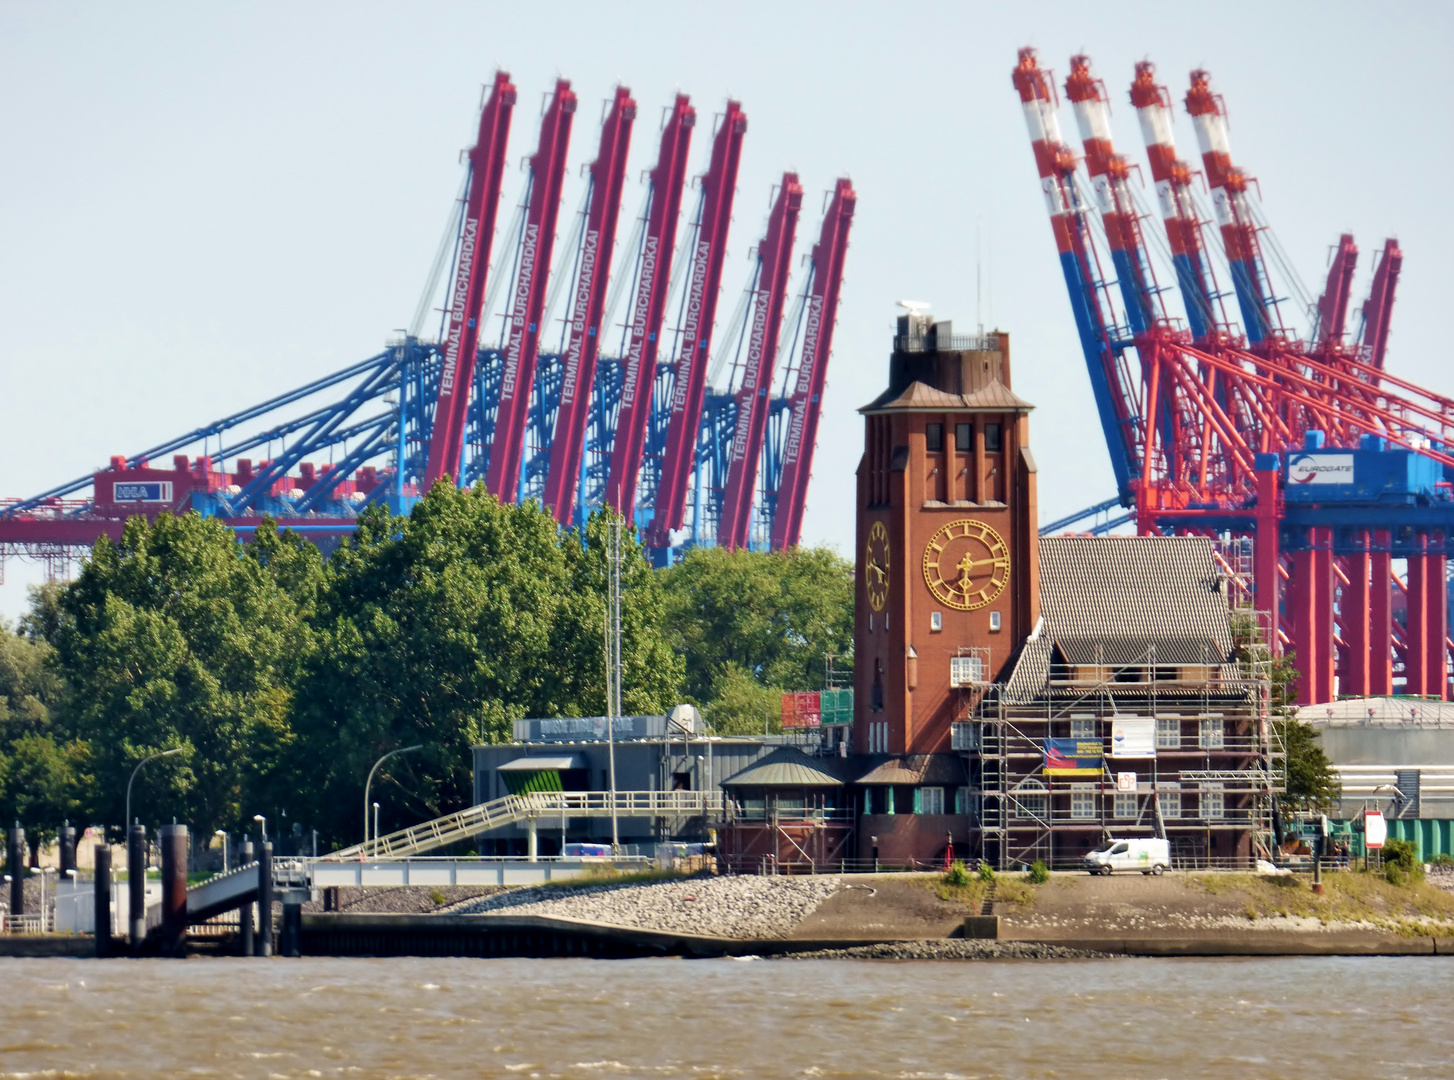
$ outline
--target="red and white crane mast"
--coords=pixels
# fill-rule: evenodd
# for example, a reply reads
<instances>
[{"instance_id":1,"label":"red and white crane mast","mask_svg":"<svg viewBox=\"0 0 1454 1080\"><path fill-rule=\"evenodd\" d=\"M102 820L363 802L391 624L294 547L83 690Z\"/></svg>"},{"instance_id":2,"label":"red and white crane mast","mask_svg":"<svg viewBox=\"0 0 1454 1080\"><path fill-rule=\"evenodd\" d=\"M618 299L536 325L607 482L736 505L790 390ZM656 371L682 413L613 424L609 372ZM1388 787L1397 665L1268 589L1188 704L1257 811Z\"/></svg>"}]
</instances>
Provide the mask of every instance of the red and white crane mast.
<instances>
[{"instance_id":1,"label":"red and white crane mast","mask_svg":"<svg viewBox=\"0 0 1454 1080\"><path fill-rule=\"evenodd\" d=\"M679 348L674 366L671 404L656 503L646 542L653 547L668 547L671 531L682 526L689 478L691 474L704 400L708 358L743 138L748 122L737 101L729 101L714 142L710 168L703 180L703 204L689 281Z\"/></svg>"},{"instance_id":2,"label":"red and white crane mast","mask_svg":"<svg viewBox=\"0 0 1454 1080\"><path fill-rule=\"evenodd\" d=\"M1088 56L1078 55L1071 58L1071 70L1066 82L1066 93L1073 106L1085 153L1085 162L1104 227L1132 328L1138 334L1146 333L1165 318L1140 233L1139 220L1128 186L1129 167L1125 158L1115 152L1111 135L1108 96L1103 82L1093 77Z\"/></svg>"},{"instance_id":3,"label":"red and white crane mast","mask_svg":"<svg viewBox=\"0 0 1454 1080\"><path fill-rule=\"evenodd\" d=\"M472 388L485 289L500 193L511 117L518 92L506 72L497 71L491 93L481 113L477 141L469 154L470 178L462 226L459 257L449 297L449 327L443 345L443 357L424 480L426 488L445 475L459 474L465 419Z\"/></svg>"},{"instance_id":4,"label":"red and white crane mast","mask_svg":"<svg viewBox=\"0 0 1454 1080\"><path fill-rule=\"evenodd\" d=\"M572 516L601 339L600 325L607 292L633 122L638 109L627 88L618 86L603 126L598 156L590 168L589 204L576 277L568 346L563 361L562 382L544 494L545 504L561 524L568 524Z\"/></svg>"},{"instance_id":5,"label":"red and white crane mast","mask_svg":"<svg viewBox=\"0 0 1454 1080\"><path fill-rule=\"evenodd\" d=\"M692 131L697 117L686 94L678 94L662 132L657 165L649 172L650 200L638 269L637 287L631 310L628 343L623 360L622 387L605 492L605 503L629 520L634 514L638 478L644 451L647 425L650 417L652 388L669 285Z\"/></svg>"},{"instance_id":6,"label":"red and white crane mast","mask_svg":"<svg viewBox=\"0 0 1454 1080\"><path fill-rule=\"evenodd\" d=\"M523 227L517 274L511 298L498 409L486 476L486 488L503 502L514 502L518 492L526 421L535 374L541 320L545 301L567 151L577 99L568 80L559 79L542 121L538 150L530 159L529 207Z\"/></svg>"},{"instance_id":7,"label":"red and white crane mast","mask_svg":"<svg viewBox=\"0 0 1454 1080\"><path fill-rule=\"evenodd\" d=\"M783 175L777 198L770 214L766 233L758 248L758 268L754 309L740 384L735 391L736 413L718 534L718 544L732 550L748 546L753 500L770 403L769 397L787 291L788 278L803 190L795 173L788 172Z\"/></svg>"},{"instance_id":8,"label":"red and white crane mast","mask_svg":"<svg viewBox=\"0 0 1454 1080\"><path fill-rule=\"evenodd\" d=\"M1184 102L1194 124L1217 223L1220 229L1248 339L1255 344L1272 335L1274 316L1263 290L1265 277L1247 191L1248 177L1232 162L1224 102L1210 90L1210 74L1203 69L1191 72L1191 85Z\"/></svg>"},{"instance_id":9,"label":"red and white crane mast","mask_svg":"<svg viewBox=\"0 0 1454 1080\"><path fill-rule=\"evenodd\" d=\"M784 447L781 477L773 522L772 549L779 550L798 546L814 452L850 228L856 205L856 194L847 178L839 178L821 227L820 237L811 254L812 277L807 302L802 350L796 381L789 398L791 420Z\"/></svg>"},{"instance_id":10,"label":"red and white crane mast","mask_svg":"<svg viewBox=\"0 0 1454 1080\"><path fill-rule=\"evenodd\" d=\"M1192 168L1177 156L1173 130L1173 112L1168 88L1155 82L1155 65L1145 60L1136 64L1129 96L1138 116L1159 206L1190 327L1195 338L1204 339L1227 320L1221 305L1202 237L1201 224L1191 187Z\"/></svg>"}]
</instances>

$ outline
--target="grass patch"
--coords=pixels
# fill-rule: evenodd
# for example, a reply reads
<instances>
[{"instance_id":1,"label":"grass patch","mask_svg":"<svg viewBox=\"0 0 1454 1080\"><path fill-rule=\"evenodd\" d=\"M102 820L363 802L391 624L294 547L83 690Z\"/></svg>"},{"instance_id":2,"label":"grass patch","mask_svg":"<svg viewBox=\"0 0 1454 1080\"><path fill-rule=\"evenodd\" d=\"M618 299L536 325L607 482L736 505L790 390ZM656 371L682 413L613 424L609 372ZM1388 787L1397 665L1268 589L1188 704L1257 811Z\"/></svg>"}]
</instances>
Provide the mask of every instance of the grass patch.
<instances>
[{"instance_id":1,"label":"grass patch","mask_svg":"<svg viewBox=\"0 0 1454 1080\"><path fill-rule=\"evenodd\" d=\"M997 903L1003 902L1027 909L1034 905L1036 887L1022 878L1003 875L998 880L995 899Z\"/></svg>"},{"instance_id":2,"label":"grass patch","mask_svg":"<svg viewBox=\"0 0 1454 1080\"><path fill-rule=\"evenodd\" d=\"M1304 875L1272 876L1248 874L1188 875L1185 883L1214 895L1241 894L1244 898L1242 909L1249 921L1277 917L1317 918L1320 922L1365 922L1396 933L1422 935L1454 926L1454 894L1417 881L1395 886L1379 874L1348 872L1324 874L1324 895L1313 893L1310 879ZM1431 929L1429 921L1440 925Z\"/></svg>"}]
</instances>

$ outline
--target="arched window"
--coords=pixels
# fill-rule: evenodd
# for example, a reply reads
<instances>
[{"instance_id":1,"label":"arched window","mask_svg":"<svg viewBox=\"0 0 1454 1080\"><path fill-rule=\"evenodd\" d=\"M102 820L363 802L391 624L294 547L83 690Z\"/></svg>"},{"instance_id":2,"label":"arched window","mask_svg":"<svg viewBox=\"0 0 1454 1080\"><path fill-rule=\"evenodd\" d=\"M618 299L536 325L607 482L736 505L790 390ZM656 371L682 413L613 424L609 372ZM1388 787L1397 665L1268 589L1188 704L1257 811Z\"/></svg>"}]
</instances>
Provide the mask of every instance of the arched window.
<instances>
[{"instance_id":1,"label":"arched window","mask_svg":"<svg viewBox=\"0 0 1454 1080\"><path fill-rule=\"evenodd\" d=\"M1014 793L1014 800L1017 817L1028 817L1043 819L1048 818L1048 797L1044 783L1032 777L1026 779L1016 786Z\"/></svg>"}]
</instances>

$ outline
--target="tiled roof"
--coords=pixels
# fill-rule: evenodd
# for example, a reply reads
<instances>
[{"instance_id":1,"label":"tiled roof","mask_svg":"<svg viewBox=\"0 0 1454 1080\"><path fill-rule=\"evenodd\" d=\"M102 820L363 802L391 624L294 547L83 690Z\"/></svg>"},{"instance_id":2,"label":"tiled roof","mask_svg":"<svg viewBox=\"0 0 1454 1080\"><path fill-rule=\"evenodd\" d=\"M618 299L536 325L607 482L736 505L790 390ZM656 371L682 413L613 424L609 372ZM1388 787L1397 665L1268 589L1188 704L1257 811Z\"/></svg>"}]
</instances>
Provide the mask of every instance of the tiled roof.
<instances>
[{"instance_id":1,"label":"tiled roof","mask_svg":"<svg viewBox=\"0 0 1454 1080\"><path fill-rule=\"evenodd\" d=\"M835 774L838 770L837 759L811 757L794 748L784 747L760 759L740 772L722 781L723 787L840 787L845 782Z\"/></svg>"},{"instance_id":2,"label":"tiled roof","mask_svg":"<svg viewBox=\"0 0 1454 1080\"><path fill-rule=\"evenodd\" d=\"M937 389L919 381L912 382L902 392L887 390L871 403L858 411L865 413L893 410L953 410L976 409L1004 411L1029 410L1035 407L1019 397L997 380L993 380L981 389L969 394L956 394Z\"/></svg>"},{"instance_id":3,"label":"tiled roof","mask_svg":"<svg viewBox=\"0 0 1454 1080\"><path fill-rule=\"evenodd\" d=\"M1146 661L1149 653L1159 665L1224 664L1232 651L1233 643L1221 576L1216 567L1210 540L1200 537L1045 537L1040 540L1041 624L1023 648L1008 683L1009 699L1023 701L1045 687L1051 663L1127 665Z\"/></svg>"},{"instance_id":4,"label":"tiled roof","mask_svg":"<svg viewBox=\"0 0 1454 1080\"><path fill-rule=\"evenodd\" d=\"M958 786L964 784L966 780L961 763L955 758L946 754L923 754L888 758L882 761L858 778L856 783L864 786L885 785L925 785Z\"/></svg>"}]
</instances>

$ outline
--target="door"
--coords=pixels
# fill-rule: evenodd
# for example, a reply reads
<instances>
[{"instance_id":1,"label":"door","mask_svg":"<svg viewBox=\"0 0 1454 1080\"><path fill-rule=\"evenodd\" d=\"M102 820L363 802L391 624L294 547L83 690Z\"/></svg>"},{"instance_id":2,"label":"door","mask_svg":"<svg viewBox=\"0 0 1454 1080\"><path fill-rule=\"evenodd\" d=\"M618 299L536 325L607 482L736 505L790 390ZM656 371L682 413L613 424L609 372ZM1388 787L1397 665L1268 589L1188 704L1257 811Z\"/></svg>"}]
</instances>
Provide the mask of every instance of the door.
<instances>
[{"instance_id":1,"label":"door","mask_svg":"<svg viewBox=\"0 0 1454 1080\"><path fill-rule=\"evenodd\" d=\"M1129 844L1123 841L1115 844L1109 854L1109 863L1113 870L1132 869L1135 865L1135 860L1129 853Z\"/></svg>"}]
</instances>

